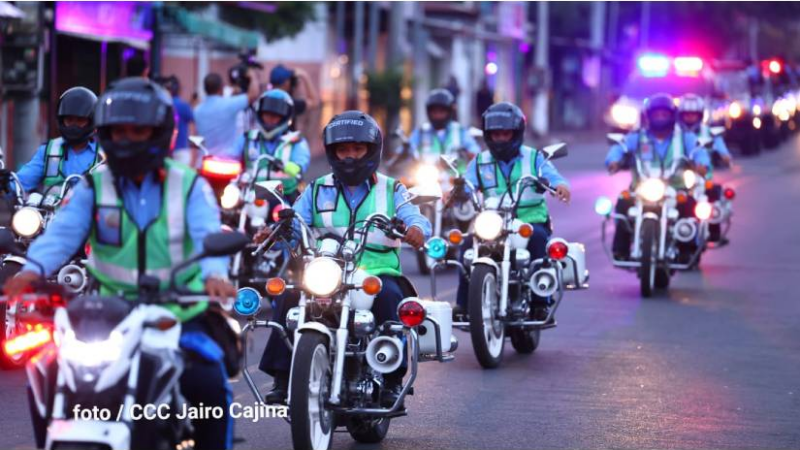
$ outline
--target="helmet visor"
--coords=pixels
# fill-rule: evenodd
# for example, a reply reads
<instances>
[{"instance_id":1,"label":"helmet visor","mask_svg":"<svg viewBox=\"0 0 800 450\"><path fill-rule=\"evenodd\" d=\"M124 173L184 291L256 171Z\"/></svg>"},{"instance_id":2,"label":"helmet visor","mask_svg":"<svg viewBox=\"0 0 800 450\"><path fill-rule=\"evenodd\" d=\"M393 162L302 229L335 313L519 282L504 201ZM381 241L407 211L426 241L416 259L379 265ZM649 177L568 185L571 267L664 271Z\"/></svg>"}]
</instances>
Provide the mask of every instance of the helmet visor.
<instances>
[{"instance_id":1,"label":"helmet visor","mask_svg":"<svg viewBox=\"0 0 800 450\"><path fill-rule=\"evenodd\" d=\"M155 99L156 93L121 91L119 92L109 92L100 99L97 106L95 119L97 127L119 124L133 124L143 126L158 126L163 125L169 106L166 102Z\"/></svg>"}]
</instances>

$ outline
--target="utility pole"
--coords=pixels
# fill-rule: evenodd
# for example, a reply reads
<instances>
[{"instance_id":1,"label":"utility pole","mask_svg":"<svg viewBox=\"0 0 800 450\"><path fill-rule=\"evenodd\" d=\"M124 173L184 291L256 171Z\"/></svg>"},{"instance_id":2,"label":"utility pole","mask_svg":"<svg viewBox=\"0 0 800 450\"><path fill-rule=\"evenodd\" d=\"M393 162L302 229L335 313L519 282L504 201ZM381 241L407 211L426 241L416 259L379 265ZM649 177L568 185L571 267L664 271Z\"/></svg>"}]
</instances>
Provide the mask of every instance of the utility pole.
<instances>
[{"instance_id":1,"label":"utility pole","mask_svg":"<svg viewBox=\"0 0 800 450\"><path fill-rule=\"evenodd\" d=\"M351 71L351 83L349 93L349 109L359 109L358 101L359 99L360 81L362 72L363 56L364 26L364 1L355 1L355 26L353 44Z\"/></svg>"},{"instance_id":2,"label":"utility pole","mask_svg":"<svg viewBox=\"0 0 800 450\"><path fill-rule=\"evenodd\" d=\"M157 77L161 75L161 59L162 37L161 27L163 2L153 2L151 13L152 11L152 24L151 28L152 36L150 48L150 77ZM103 51L105 56L106 49L104 47Z\"/></svg>"},{"instance_id":3,"label":"utility pole","mask_svg":"<svg viewBox=\"0 0 800 450\"><path fill-rule=\"evenodd\" d=\"M641 4L640 29L640 47L645 50L649 44L650 13L650 8L651 6L649 1L643 1Z\"/></svg>"},{"instance_id":4,"label":"utility pole","mask_svg":"<svg viewBox=\"0 0 800 450\"><path fill-rule=\"evenodd\" d=\"M591 4L591 21L590 40L593 53L592 60L593 60L596 79L597 84L593 88L593 106L590 110L590 115L587 122L591 128L601 123L602 111L605 103L606 85L604 73L603 55L604 43L606 6L605 2L596 1Z\"/></svg>"},{"instance_id":5,"label":"utility pole","mask_svg":"<svg viewBox=\"0 0 800 450\"><path fill-rule=\"evenodd\" d=\"M548 65L549 57L549 4L545 1L539 1L537 4L537 17L535 59L535 66L539 76L539 82L534 100L532 119L531 121L533 129L538 135L543 136L547 134L549 129L549 104L548 100L550 81Z\"/></svg>"},{"instance_id":6,"label":"utility pole","mask_svg":"<svg viewBox=\"0 0 800 450\"><path fill-rule=\"evenodd\" d=\"M367 64L370 71L376 71L377 67L377 52L379 28L380 16L380 6L379 2L374 1L369 3L369 18L368 39Z\"/></svg>"},{"instance_id":7,"label":"utility pole","mask_svg":"<svg viewBox=\"0 0 800 450\"><path fill-rule=\"evenodd\" d=\"M430 84L427 61L427 33L423 27L423 23L425 16L424 6L423 2L418 2L413 5L416 9L414 17L413 29L414 41L414 76L415 122L418 122L425 114L425 110L424 101L430 88Z\"/></svg>"}]
</instances>

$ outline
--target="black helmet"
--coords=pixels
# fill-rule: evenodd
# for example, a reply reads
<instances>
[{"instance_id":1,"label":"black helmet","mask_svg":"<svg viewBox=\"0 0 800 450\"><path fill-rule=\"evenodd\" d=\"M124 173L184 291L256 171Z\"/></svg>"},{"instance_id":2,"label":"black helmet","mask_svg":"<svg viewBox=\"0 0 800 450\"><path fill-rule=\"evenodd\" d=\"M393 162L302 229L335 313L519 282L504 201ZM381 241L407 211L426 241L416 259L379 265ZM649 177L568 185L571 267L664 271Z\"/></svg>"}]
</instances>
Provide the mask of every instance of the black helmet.
<instances>
[{"instance_id":1,"label":"black helmet","mask_svg":"<svg viewBox=\"0 0 800 450\"><path fill-rule=\"evenodd\" d=\"M350 110L342 113L332 118L323 131L323 141L328 161L332 168L334 174L338 180L349 186L355 186L364 182L376 172L381 161L381 157L383 140L380 128L375 120L366 113L355 110ZM360 159L349 158L339 160L335 152L335 146L340 143L363 143L368 145L368 153Z\"/></svg>"},{"instance_id":2,"label":"black helmet","mask_svg":"<svg viewBox=\"0 0 800 450\"><path fill-rule=\"evenodd\" d=\"M57 107L57 119L59 131L65 142L69 144L75 144L84 142L91 138L95 131L94 116L94 111L97 101L97 96L90 90L84 87L73 87L64 92L59 99ZM71 126L66 126L63 120L65 116L72 116L86 118L90 121L85 127Z\"/></svg>"},{"instance_id":3,"label":"black helmet","mask_svg":"<svg viewBox=\"0 0 800 450\"><path fill-rule=\"evenodd\" d=\"M271 139L284 133L292 123L294 111L294 102L290 95L284 91L279 89L272 89L261 95L257 102L256 109L258 122L265 132L267 139ZM278 125L268 125L263 122L261 116L262 112L267 112L275 114L284 118Z\"/></svg>"},{"instance_id":4,"label":"black helmet","mask_svg":"<svg viewBox=\"0 0 800 450\"><path fill-rule=\"evenodd\" d=\"M661 131L670 130L674 128L677 118L677 108L673 99L669 94L655 94L645 100L644 105L645 116L648 129L654 131ZM670 113L670 118L666 120L653 120L652 113L657 110L663 110Z\"/></svg>"},{"instance_id":5,"label":"black helmet","mask_svg":"<svg viewBox=\"0 0 800 450\"><path fill-rule=\"evenodd\" d=\"M426 109L429 120L434 129L439 130L443 129L453 118L453 109L455 105L455 98L451 92L443 88L442 88L432 90L426 102ZM450 114L445 120L435 120L430 117L430 110L434 107L439 107L447 109Z\"/></svg>"},{"instance_id":6,"label":"black helmet","mask_svg":"<svg viewBox=\"0 0 800 450\"><path fill-rule=\"evenodd\" d=\"M98 101L95 116L100 144L106 152L109 168L116 175L131 177L145 173L162 166L164 159L170 150L175 121L171 95L162 87L147 79L139 77L130 77L114 82ZM154 132L151 138L142 142L114 142L111 137L111 125L127 124L154 127Z\"/></svg>"},{"instance_id":7,"label":"black helmet","mask_svg":"<svg viewBox=\"0 0 800 450\"><path fill-rule=\"evenodd\" d=\"M483 130L484 140L494 158L503 161L509 161L519 154L519 150L523 143L526 124L526 117L519 107L509 102L501 102L491 106L482 114ZM493 142L489 132L493 130L512 130L514 133L512 139L506 142Z\"/></svg>"}]
</instances>

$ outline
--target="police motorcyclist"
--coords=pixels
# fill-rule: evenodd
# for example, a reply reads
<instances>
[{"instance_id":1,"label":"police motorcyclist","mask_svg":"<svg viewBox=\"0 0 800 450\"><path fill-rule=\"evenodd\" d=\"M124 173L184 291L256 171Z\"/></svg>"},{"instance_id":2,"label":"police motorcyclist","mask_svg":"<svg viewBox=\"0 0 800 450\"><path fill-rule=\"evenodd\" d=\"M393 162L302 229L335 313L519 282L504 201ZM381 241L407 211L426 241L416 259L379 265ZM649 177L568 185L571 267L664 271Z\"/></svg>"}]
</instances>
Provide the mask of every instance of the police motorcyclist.
<instances>
[{"instance_id":1,"label":"police motorcyclist","mask_svg":"<svg viewBox=\"0 0 800 450\"><path fill-rule=\"evenodd\" d=\"M455 114L456 100L452 93L446 89L441 88L431 91L426 102L426 109L428 121L413 131L409 141L410 146L414 159L423 159L429 156L451 155L459 156L457 167L462 173L470 159L480 151L480 147L470 134L468 129L460 124L456 119ZM457 154L461 150L466 150L469 159Z\"/></svg>"},{"instance_id":2,"label":"police motorcyclist","mask_svg":"<svg viewBox=\"0 0 800 450\"><path fill-rule=\"evenodd\" d=\"M57 119L60 136L40 146L32 159L16 172L24 191L31 191L40 187L47 189L61 184L69 175L86 173L101 160L99 147L95 137L94 109L97 101L96 95L90 90L84 87L73 87L64 92L59 99L57 107ZM0 170L0 178L9 179L8 171ZM6 181L2 186L9 186Z\"/></svg>"},{"instance_id":3,"label":"police motorcyclist","mask_svg":"<svg viewBox=\"0 0 800 450\"><path fill-rule=\"evenodd\" d=\"M332 233L338 235L355 221L365 220L370 214L380 213L401 219L407 228L404 241L415 248L421 248L431 231L430 224L417 207L409 203L397 208L407 197L406 188L396 180L377 172L381 157L383 140L380 128L372 117L360 111L347 111L334 117L323 131L323 141L327 157L333 171L313 182L298 199L293 208L303 220L321 235ZM405 281L401 276L400 241L372 243L363 255L359 266L367 272L381 278L383 286L373 305L376 325L388 320L396 320L396 308L404 297L402 287ZM292 351L273 333L270 338L259 368L275 378L275 386L265 399L269 403L280 403L286 400ZM392 405L399 394L406 365L384 377L388 394L381 399L383 404ZM273 318L283 324L287 311L297 304L297 297L283 296ZM271 230L263 229L255 238L260 242L267 238Z\"/></svg>"},{"instance_id":4,"label":"police motorcyclist","mask_svg":"<svg viewBox=\"0 0 800 450\"><path fill-rule=\"evenodd\" d=\"M107 154L107 164L88 176L73 190L69 201L56 216L44 234L33 242L28 252L28 258L41 264L47 277L56 270L81 247L87 238L93 247L87 267L101 285L101 295L119 295L135 297L139 289L141 270L158 279L160 290L169 286L169 270L201 250L203 239L210 233L219 232L221 225L215 198L209 186L194 170L166 158L173 140L174 116L171 97L162 87L144 78L127 78L114 83L99 101L95 115L99 140ZM228 411L231 393L219 356L219 346L209 336L210 323L205 320L209 310L208 303L199 303L186 307L167 305L182 323L181 345L187 354L185 367L181 378L181 391L191 404L221 407L225 413L223 418L195 423L195 448L218 449L231 448L232 424ZM235 289L227 280L227 258L208 258L178 274L178 285L197 291L205 290L211 298L228 298L235 295ZM40 276L38 266L28 263L18 275L5 284L7 295L18 295Z\"/></svg>"},{"instance_id":5,"label":"police motorcyclist","mask_svg":"<svg viewBox=\"0 0 800 450\"><path fill-rule=\"evenodd\" d=\"M677 125L677 110L673 98L666 94L656 94L647 99L644 104L644 127L629 133L625 138L625 146L615 144L610 148L605 161L608 171L613 174L621 170L634 155L638 155L641 160L651 164L653 168L661 170L670 167L677 158L687 157L693 164L695 170L703 177L708 172L711 164L707 151L697 145L697 136L689 131L682 131ZM615 259L627 260L630 256L631 232L627 224L617 223L612 249ZM620 195L615 208L617 213L627 217L627 213L634 201L632 197ZM678 209L682 217L690 215L694 208L694 200L690 199ZM677 176L670 181L677 187L683 187L683 177ZM690 246L686 246L686 251L681 253L681 257L689 257L691 252ZM632 187L637 183L635 170Z\"/></svg>"},{"instance_id":6,"label":"police motorcyclist","mask_svg":"<svg viewBox=\"0 0 800 450\"><path fill-rule=\"evenodd\" d=\"M294 103L289 94L279 89L272 89L261 95L256 105L258 127L240 136L233 147L231 156L242 160L245 169L249 171L257 158L264 153L276 157L281 168L264 160L260 165L259 179L282 180L284 193L289 201L293 202L299 194L298 187L298 177L305 173L308 168L310 160L310 151L307 143L299 131L291 131L290 129L294 116Z\"/></svg>"},{"instance_id":7,"label":"police motorcyclist","mask_svg":"<svg viewBox=\"0 0 800 450\"><path fill-rule=\"evenodd\" d=\"M480 153L469 165L466 171L466 179L487 197L499 197L515 187L518 180L529 174L537 176L541 170L541 176L554 188L559 199L564 202L569 202L571 194L568 182L557 170L537 149L524 145L524 137L526 126L526 118L520 107L508 102L501 102L491 106L483 114L483 131L488 150ZM545 198L532 187L527 187L523 192L517 211L517 219L533 225L534 231L528 242L528 249L532 260L543 257L546 252L546 245L552 230ZM466 311L469 280L462 276L459 280L456 306L453 316L458 316ZM535 297L535 303L531 313L536 320L541 320L547 316L548 299ZM467 238L462 245L463 252L472 247L471 238Z\"/></svg>"},{"instance_id":8,"label":"police motorcyclist","mask_svg":"<svg viewBox=\"0 0 800 450\"><path fill-rule=\"evenodd\" d=\"M686 94L680 98L678 109L678 121L683 130L694 133L699 138L707 138L712 140L710 151L718 156L725 167L730 166L732 160L732 156L728 148L722 135L712 136L709 126L703 121L705 110L705 102L702 97L695 94Z\"/></svg>"}]
</instances>

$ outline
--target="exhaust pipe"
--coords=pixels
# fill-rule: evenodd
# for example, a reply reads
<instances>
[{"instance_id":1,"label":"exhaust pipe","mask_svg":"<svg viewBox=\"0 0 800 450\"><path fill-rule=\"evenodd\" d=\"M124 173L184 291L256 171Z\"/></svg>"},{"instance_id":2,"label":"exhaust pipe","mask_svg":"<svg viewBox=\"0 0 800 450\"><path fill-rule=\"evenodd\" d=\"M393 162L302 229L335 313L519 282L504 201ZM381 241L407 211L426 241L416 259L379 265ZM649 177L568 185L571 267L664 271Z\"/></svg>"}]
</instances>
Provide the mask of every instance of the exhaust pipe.
<instances>
[{"instance_id":1,"label":"exhaust pipe","mask_svg":"<svg viewBox=\"0 0 800 450\"><path fill-rule=\"evenodd\" d=\"M393 372L399 368L402 362L403 343L398 338L390 336L380 336L371 341L368 346L366 352L366 356L367 362L372 369L380 373L385 374Z\"/></svg>"},{"instance_id":2,"label":"exhaust pipe","mask_svg":"<svg viewBox=\"0 0 800 450\"><path fill-rule=\"evenodd\" d=\"M537 296L544 297L549 297L555 294L558 288L558 282L555 268L550 267L538 270L531 277L529 284L530 288Z\"/></svg>"}]
</instances>

